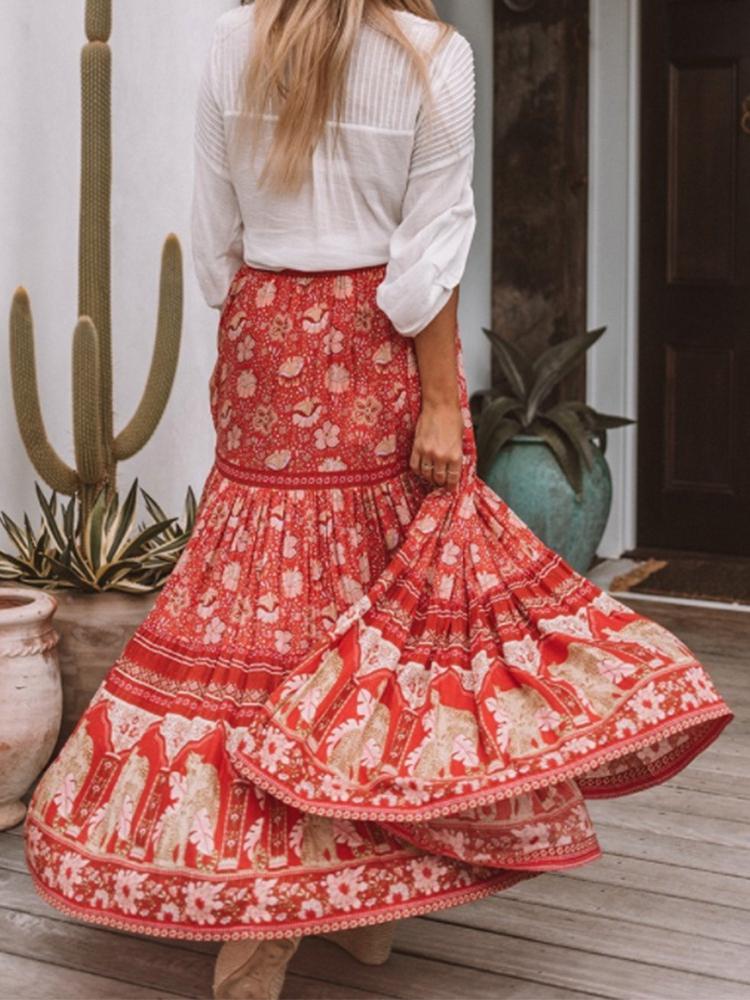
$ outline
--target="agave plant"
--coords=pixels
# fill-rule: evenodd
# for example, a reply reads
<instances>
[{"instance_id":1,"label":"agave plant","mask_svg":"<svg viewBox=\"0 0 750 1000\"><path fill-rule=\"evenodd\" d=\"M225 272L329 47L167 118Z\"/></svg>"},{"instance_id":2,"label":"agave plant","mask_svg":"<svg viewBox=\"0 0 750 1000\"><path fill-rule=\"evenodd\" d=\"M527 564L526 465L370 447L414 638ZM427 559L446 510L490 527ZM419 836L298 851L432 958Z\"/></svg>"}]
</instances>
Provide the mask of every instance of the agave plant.
<instances>
[{"instance_id":1,"label":"agave plant","mask_svg":"<svg viewBox=\"0 0 750 1000\"><path fill-rule=\"evenodd\" d=\"M196 509L196 501L192 489L188 487L185 503L184 521L181 525L175 517L167 518L160 506L141 487L140 491L153 522L136 524L136 509L138 482L136 478L121 505L117 493L109 493L103 486L96 496L89 515L84 519L81 505L74 495L66 505L59 507L55 490L47 499L36 482L35 487L42 514L40 528L35 532L26 514L22 528L5 513L0 513L0 521L16 549L16 555L0 552L0 579L46 588L76 589L91 592L110 590L141 594L159 588L173 568L193 531Z\"/></svg>"},{"instance_id":2,"label":"agave plant","mask_svg":"<svg viewBox=\"0 0 750 1000\"><path fill-rule=\"evenodd\" d=\"M473 393L470 401L477 442L477 463L479 476L485 476L502 448L520 434L537 436L547 444L575 493L581 496L584 468L590 469L593 465L595 444L605 451L607 430L633 423L631 419L600 413L584 403L576 401L558 402L546 408L542 406L553 389L580 361L585 352L602 336L606 328L602 327L570 338L547 349L534 359L530 359L516 344L494 331L484 329L508 386L506 391L490 388Z\"/></svg>"}]
</instances>

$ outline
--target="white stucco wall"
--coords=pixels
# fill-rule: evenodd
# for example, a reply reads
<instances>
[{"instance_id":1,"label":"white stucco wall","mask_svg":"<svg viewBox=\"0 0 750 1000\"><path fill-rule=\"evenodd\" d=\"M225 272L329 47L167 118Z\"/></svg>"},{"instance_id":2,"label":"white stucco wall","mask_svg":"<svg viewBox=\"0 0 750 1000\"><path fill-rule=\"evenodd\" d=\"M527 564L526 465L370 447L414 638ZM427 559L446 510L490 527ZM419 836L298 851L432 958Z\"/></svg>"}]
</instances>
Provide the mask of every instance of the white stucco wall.
<instances>
[{"instance_id":1,"label":"white stucco wall","mask_svg":"<svg viewBox=\"0 0 750 1000\"><path fill-rule=\"evenodd\" d=\"M120 465L119 482L123 492L135 477L171 513L178 513L188 484L199 492L212 459L213 433L208 410L207 382L214 359L217 313L204 305L193 274L189 242L192 136L197 85L214 19L235 0L161 0L156 4L115 4L112 43L114 63L113 339L116 429L131 417L145 382L153 340L161 243L170 230L182 240L185 262L185 317L182 349L175 386L165 415L153 438L137 456ZM27 509L36 519L35 474L20 442L11 400L6 319L15 286L25 284L32 298L43 409L50 438L65 460L72 460L70 369L71 339L76 317L79 160L79 54L83 41L84 0L3 0L0 20L0 122L0 317L0 508L17 518ZM481 330L490 317L490 243L492 0L472 0L472 4L444 1L442 13L470 38L478 58L478 94L476 187L479 223L461 300L461 327L470 389L486 383L488 355Z\"/></svg>"}]
</instances>

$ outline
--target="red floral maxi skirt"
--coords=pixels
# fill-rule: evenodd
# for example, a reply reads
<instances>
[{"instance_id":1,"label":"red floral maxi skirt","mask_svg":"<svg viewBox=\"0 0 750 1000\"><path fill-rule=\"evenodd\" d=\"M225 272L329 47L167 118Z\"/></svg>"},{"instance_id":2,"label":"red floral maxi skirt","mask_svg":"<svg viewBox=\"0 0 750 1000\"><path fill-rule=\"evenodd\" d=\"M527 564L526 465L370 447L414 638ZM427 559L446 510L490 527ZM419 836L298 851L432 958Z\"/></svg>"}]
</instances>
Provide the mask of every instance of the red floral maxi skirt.
<instances>
[{"instance_id":1,"label":"red floral maxi skirt","mask_svg":"<svg viewBox=\"0 0 750 1000\"><path fill-rule=\"evenodd\" d=\"M36 788L27 819L27 858L37 886L48 901L76 917L131 931L184 938L283 937L380 922L476 900L543 871L581 865L601 855L584 799L628 794L668 779L710 744L733 716L704 669L678 637L608 596L547 548L475 473L475 454L458 333L456 351L465 429L464 463L458 491L429 486L407 468L421 396L413 340L398 334L375 302L383 266L336 272L268 272L243 265L233 279L219 325L218 357L210 380L210 404L217 435L215 460L201 493L194 533L148 615L123 649L68 742Z\"/></svg>"}]
</instances>

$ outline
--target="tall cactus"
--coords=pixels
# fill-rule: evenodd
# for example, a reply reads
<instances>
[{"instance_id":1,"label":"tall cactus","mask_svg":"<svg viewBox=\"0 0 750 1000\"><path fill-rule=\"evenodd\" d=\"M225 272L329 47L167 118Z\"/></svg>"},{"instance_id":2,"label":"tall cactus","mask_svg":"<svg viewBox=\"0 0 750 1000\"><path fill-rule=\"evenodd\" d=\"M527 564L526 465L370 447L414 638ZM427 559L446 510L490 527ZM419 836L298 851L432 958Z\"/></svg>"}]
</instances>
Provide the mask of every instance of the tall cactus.
<instances>
[{"instance_id":1,"label":"tall cactus","mask_svg":"<svg viewBox=\"0 0 750 1000\"><path fill-rule=\"evenodd\" d=\"M66 495L78 494L84 521L102 486L110 497L116 488L116 463L138 452L152 435L164 411L174 380L181 338L183 298L181 249L176 235L168 234L162 252L157 326L151 363L143 395L130 421L118 434L114 435L111 320L111 193L112 189L111 50L108 44L112 21L112 0L86 0L85 25L88 40L81 53L81 175L79 245L78 321L73 337L72 360L73 420L75 467L71 467L58 455L48 439L41 408L35 360L33 326L29 296L23 286L16 289L10 313L11 374L15 407L21 436L33 466L50 487Z\"/></svg>"}]
</instances>

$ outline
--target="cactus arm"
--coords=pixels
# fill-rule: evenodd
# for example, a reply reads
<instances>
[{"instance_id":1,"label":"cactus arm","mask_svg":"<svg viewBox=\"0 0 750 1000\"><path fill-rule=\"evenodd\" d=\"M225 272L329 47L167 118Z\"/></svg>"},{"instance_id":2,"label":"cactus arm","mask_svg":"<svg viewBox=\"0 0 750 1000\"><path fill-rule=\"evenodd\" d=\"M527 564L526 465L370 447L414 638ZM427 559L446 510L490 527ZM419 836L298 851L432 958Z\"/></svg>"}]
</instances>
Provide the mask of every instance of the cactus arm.
<instances>
[{"instance_id":1,"label":"cactus arm","mask_svg":"<svg viewBox=\"0 0 750 1000\"><path fill-rule=\"evenodd\" d=\"M62 460L49 442L41 410L36 369L32 315L28 294L24 288L18 288L13 299L10 317L10 337L11 375L15 408L19 430L28 455L36 471L51 488L65 495L74 495L79 485L79 479L75 471Z\"/></svg>"},{"instance_id":2,"label":"cactus arm","mask_svg":"<svg viewBox=\"0 0 750 1000\"><path fill-rule=\"evenodd\" d=\"M92 41L108 41L111 32L112 22L112 0L87 0L85 15L85 27L87 38Z\"/></svg>"},{"instance_id":3,"label":"cactus arm","mask_svg":"<svg viewBox=\"0 0 750 1000\"><path fill-rule=\"evenodd\" d=\"M100 397L100 358L98 334L89 317L80 317L76 327L73 340L72 368L73 374L73 420L76 463L82 484L92 485L101 482L106 476L106 464L101 432Z\"/></svg>"},{"instance_id":4,"label":"cactus arm","mask_svg":"<svg viewBox=\"0 0 750 1000\"><path fill-rule=\"evenodd\" d=\"M179 242L175 234L170 234L165 241L162 254L158 315L156 333L150 368L142 397L132 418L116 437L113 447L114 460L124 460L136 453L151 437L162 416L172 388L178 360L182 325L183 285L182 255Z\"/></svg>"},{"instance_id":5,"label":"cactus arm","mask_svg":"<svg viewBox=\"0 0 750 1000\"><path fill-rule=\"evenodd\" d=\"M81 52L81 167L80 195L78 316L90 316L99 338L99 422L107 461L113 436L113 384L111 330L111 235L112 145L111 96L112 58L108 43L112 11L111 0L86 0L86 28L88 40Z\"/></svg>"}]
</instances>

